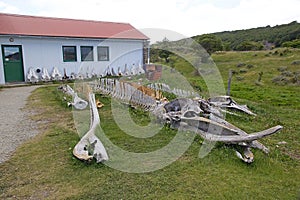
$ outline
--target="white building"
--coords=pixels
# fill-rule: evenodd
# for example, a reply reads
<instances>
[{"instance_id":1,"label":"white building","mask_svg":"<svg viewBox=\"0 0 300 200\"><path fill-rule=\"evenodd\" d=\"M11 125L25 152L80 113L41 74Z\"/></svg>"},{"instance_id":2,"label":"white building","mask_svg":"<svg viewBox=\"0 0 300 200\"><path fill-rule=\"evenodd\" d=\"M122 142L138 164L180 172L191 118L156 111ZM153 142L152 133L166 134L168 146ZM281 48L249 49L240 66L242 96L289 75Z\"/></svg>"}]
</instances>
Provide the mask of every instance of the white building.
<instances>
[{"instance_id":1,"label":"white building","mask_svg":"<svg viewBox=\"0 0 300 200\"><path fill-rule=\"evenodd\" d=\"M0 43L1 47L0 52L0 84L27 81L27 76L29 69L33 69L38 75L45 69L51 74L55 66L63 76L65 71L67 76L80 73L91 73L99 75L104 72L107 67L113 68L117 73L118 69L123 70L127 65L127 68L143 64L144 47L149 38L129 24L125 23L118 23L94 21L40 17L6 14L0 14Z\"/></svg>"}]
</instances>

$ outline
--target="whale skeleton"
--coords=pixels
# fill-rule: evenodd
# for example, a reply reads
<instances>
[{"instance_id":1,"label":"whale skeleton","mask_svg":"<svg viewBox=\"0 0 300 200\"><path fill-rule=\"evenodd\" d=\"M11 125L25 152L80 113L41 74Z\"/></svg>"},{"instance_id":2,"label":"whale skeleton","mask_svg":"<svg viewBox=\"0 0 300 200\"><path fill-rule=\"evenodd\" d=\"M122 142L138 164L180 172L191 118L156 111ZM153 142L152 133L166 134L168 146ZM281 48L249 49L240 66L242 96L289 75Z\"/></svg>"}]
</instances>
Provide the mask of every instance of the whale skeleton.
<instances>
[{"instance_id":1,"label":"whale skeleton","mask_svg":"<svg viewBox=\"0 0 300 200\"><path fill-rule=\"evenodd\" d=\"M261 150L265 153L269 153L269 149L257 140L276 133L284 127L279 125L259 132L249 134L241 129L226 121L223 116L222 112L224 108L233 108L244 112L250 115L256 115L244 106L238 105L231 97L225 96L207 100L198 97L193 99L189 98L178 98L169 102L161 99L156 99L158 96L146 94L145 90L135 84L115 79L104 78L88 84L93 92L107 95L119 101L130 105L135 108L140 108L150 112L159 119L162 123L169 124L171 128L189 131L193 132L201 136L202 138L211 142L221 142L237 146L236 151L236 156L246 163L252 163L255 158L250 148L256 148ZM75 147L73 153L76 157L82 160L89 160L94 157L99 162L106 161L108 157L104 147L99 139L94 135L95 127L94 123L100 123L100 119L94 118L99 116L94 99L94 95L92 92L89 96L91 115L91 130L80 140L80 144ZM92 146L93 151L87 154L87 147ZM164 87L169 89L167 90L178 92L178 90L172 90L164 84ZM191 94L190 92L180 92L182 93ZM154 88L153 85L147 89Z\"/></svg>"}]
</instances>

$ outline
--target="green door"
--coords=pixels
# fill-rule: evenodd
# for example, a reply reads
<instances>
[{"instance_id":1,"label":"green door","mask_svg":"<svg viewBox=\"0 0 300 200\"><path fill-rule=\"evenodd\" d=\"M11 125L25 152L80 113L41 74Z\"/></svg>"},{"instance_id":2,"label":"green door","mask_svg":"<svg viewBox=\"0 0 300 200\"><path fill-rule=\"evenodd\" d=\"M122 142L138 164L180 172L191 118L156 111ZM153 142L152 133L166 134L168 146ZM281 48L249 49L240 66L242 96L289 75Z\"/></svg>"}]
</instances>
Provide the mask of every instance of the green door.
<instances>
[{"instance_id":1,"label":"green door","mask_svg":"<svg viewBox=\"0 0 300 200\"><path fill-rule=\"evenodd\" d=\"M22 46L18 45L2 45L2 53L4 69L5 81L8 82L20 82L24 81L23 61L22 58Z\"/></svg>"}]
</instances>

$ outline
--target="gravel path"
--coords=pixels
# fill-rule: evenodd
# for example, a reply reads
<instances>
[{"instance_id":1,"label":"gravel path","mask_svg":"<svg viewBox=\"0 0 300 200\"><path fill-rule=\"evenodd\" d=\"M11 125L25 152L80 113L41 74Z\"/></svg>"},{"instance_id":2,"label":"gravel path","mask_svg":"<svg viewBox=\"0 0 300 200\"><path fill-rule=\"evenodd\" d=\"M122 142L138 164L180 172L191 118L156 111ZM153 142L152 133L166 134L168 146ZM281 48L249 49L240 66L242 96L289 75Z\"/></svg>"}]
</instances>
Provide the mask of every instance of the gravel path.
<instances>
[{"instance_id":1,"label":"gravel path","mask_svg":"<svg viewBox=\"0 0 300 200\"><path fill-rule=\"evenodd\" d=\"M31 92L39 86L32 86L28 87L5 88L0 91L0 163L4 162L9 159L9 158L21 143L36 135L38 132L33 121L29 119L29 113L27 113L21 108L24 108L27 99Z\"/></svg>"}]
</instances>

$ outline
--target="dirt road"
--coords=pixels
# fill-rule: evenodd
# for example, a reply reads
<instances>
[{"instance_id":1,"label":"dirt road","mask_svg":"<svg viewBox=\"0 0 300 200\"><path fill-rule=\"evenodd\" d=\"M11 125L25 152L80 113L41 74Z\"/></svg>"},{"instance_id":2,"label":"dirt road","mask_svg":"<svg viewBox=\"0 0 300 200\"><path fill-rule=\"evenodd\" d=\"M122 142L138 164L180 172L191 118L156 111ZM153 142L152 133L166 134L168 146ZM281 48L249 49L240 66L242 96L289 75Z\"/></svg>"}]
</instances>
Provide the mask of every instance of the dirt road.
<instances>
[{"instance_id":1,"label":"dirt road","mask_svg":"<svg viewBox=\"0 0 300 200\"><path fill-rule=\"evenodd\" d=\"M29 115L26 111L22 110L26 104L27 99L33 90L34 90L39 86L30 86L26 87L3 88L0 92L0 163L4 162L9 159L9 158L19 145L30 138L36 135L38 132L33 121L29 119Z\"/></svg>"}]
</instances>

